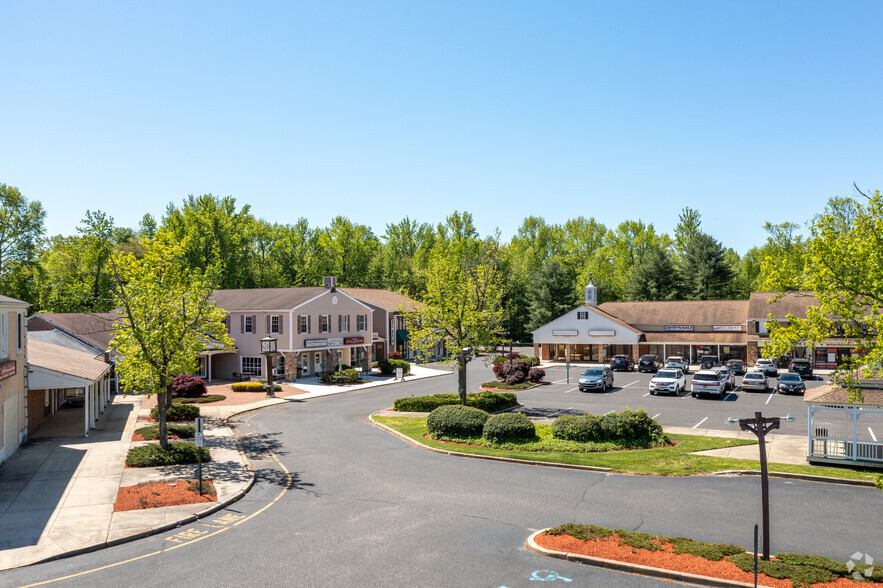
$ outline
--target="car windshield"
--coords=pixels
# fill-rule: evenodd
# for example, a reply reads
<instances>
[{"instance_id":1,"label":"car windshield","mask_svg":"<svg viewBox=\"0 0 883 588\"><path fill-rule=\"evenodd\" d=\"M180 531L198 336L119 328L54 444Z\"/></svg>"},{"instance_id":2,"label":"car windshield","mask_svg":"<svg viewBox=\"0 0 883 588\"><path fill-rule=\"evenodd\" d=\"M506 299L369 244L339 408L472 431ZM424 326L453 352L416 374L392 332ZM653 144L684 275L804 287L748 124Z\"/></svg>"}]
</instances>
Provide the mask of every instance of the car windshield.
<instances>
[{"instance_id":1,"label":"car windshield","mask_svg":"<svg viewBox=\"0 0 883 588\"><path fill-rule=\"evenodd\" d=\"M728 363L728 365L740 365L743 363L739 360L730 360L726 363Z\"/></svg>"},{"instance_id":2,"label":"car windshield","mask_svg":"<svg viewBox=\"0 0 883 588\"><path fill-rule=\"evenodd\" d=\"M673 370L660 370L655 377L660 378L673 378L673 379L678 377L678 372Z\"/></svg>"},{"instance_id":3,"label":"car windshield","mask_svg":"<svg viewBox=\"0 0 883 588\"><path fill-rule=\"evenodd\" d=\"M587 369L583 374L583 376L600 376L604 374L603 370L599 369Z\"/></svg>"},{"instance_id":4,"label":"car windshield","mask_svg":"<svg viewBox=\"0 0 883 588\"><path fill-rule=\"evenodd\" d=\"M769 365L772 363L771 360L765 359L758 359L756 363L762 365Z\"/></svg>"},{"instance_id":5,"label":"car windshield","mask_svg":"<svg viewBox=\"0 0 883 588\"><path fill-rule=\"evenodd\" d=\"M666 361L670 363L682 363L682 359L679 357L671 357L666 360Z\"/></svg>"},{"instance_id":6,"label":"car windshield","mask_svg":"<svg viewBox=\"0 0 883 588\"><path fill-rule=\"evenodd\" d=\"M718 381L719 377L715 374L708 374L698 373L693 376L693 381Z\"/></svg>"},{"instance_id":7,"label":"car windshield","mask_svg":"<svg viewBox=\"0 0 883 588\"><path fill-rule=\"evenodd\" d=\"M747 373L744 377L743 379L748 380L759 380L764 378L765 376L762 374L758 372L754 372L750 373Z\"/></svg>"},{"instance_id":8,"label":"car windshield","mask_svg":"<svg viewBox=\"0 0 883 588\"><path fill-rule=\"evenodd\" d=\"M614 354L613 359L626 359L626 356L624 355L615 355Z\"/></svg>"},{"instance_id":9,"label":"car windshield","mask_svg":"<svg viewBox=\"0 0 883 588\"><path fill-rule=\"evenodd\" d=\"M801 381L800 375L796 374L784 374L780 377L780 381Z\"/></svg>"}]
</instances>

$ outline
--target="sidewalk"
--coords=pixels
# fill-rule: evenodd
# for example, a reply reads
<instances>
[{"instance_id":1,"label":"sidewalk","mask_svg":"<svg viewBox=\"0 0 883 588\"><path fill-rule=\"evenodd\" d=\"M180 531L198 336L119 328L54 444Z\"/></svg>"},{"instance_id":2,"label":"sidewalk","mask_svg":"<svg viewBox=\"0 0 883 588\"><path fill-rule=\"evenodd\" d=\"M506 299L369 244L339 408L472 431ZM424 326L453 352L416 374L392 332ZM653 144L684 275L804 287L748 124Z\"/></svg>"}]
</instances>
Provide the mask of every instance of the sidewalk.
<instances>
[{"instance_id":1,"label":"sidewalk","mask_svg":"<svg viewBox=\"0 0 883 588\"><path fill-rule=\"evenodd\" d=\"M28 565L47 559L97 549L172 527L184 520L216 510L219 506L239 499L252 484L253 476L247 459L237 446L226 420L237 413L289 402L397 383L394 379L386 378L362 385L334 386L298 381L296 387L284 385L279 397L270 399L254 393L255 401L220 406L200 405L201 413L206 419L205 443L212 455L212 461L204 465L204 478L213 480L218 494L218 502L139 510L114 513L113 509L119 488L153 480L196 477L196 465L155 468L125 468L125 460L134 430L147 424L137 419L148 417L149 408L142 408L143 396L115 396L87 438L82 437L82 414L80 410L60 411L0 467L0 570ZM452 373L414 365L406 381Z\"/></svg>"}]
</instances>

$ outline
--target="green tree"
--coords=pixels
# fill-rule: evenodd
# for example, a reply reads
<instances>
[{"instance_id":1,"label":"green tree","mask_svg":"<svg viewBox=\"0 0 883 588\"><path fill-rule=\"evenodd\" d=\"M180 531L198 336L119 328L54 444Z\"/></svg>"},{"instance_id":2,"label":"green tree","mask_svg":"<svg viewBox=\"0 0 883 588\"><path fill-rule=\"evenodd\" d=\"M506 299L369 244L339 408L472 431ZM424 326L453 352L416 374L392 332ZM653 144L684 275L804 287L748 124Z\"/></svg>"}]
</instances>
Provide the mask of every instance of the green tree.
<instances>
[{"instance_id":1,"label":"green tree","mask_svg":"<svg viewBox=\"0 0 883 588\"><path fill-rule=\"evenodd\" d=\"M679 221L675 229L674 247L678 258L681 259L685 256L688 245L700 233L701 221L701 216L698 211L689 207L684 207L679 216Z\"/></svg>"},{"instance_id":2,"label":"green tree","mask_svg":"<svg viewBox=\"0 0 883 588\"><path fill-rule=\"evenodd\" d=\"M432 230L431 225L418 223L406 217L397 223L387 225L383 238L385 242L378 248L372 270L374 277L372 282L380 287L399 292L403 292L412 297L421 297L424 290L422 271L418 268L417 257L423 243Z\"/></svg>"},{"instance_id":3,"label":"green tree","mask_svg":"<svg viewBox=\"0 0 883 588\"><path fill-rule=\"evenodd\" d=\"M671 239L666 235L657 234L652 224L646 225L640 221L625 221L619 225L615 231L609 231L604 244L600 253L601 258L596 266L600 281L606 285L606 295L615 300L623 299L625 295L625 286L633 267L641 261L646 253L656 248L669 248Z\"/></svg>"},{"instance_id":4,"label":"green tree","mask_svg":"<svg viewBox=\"0 0 883 588\"><path fill-rule=\"evenodd\" d=\"M29 202L15 187L0 184L0 291L5 295L29 301L37 300L38 255L45 233L44 221L45 212L40 201Z\"/></svg>"},{"instance_id":5,"label":"green tree","mask_svg":"<svg viewBox=\"0 0 883 588\"><path fill-rule=\"evenodd\" d=\"M318 256L318 236L316 231L310 228L307 219L301 217L294 225L280 225L275 227L276 236L271 255L282 279L282 284L287 287L300 287L320 285L322 276Z\"/></svg>"},{"instance_id":6,"label":"green tree","mask_svg":"<svg viewBox=\"0 0 883 588\"><path fill-rule=\"evenodd\" d=\"M368 279L371 263L379 246L379 241L369 226L357 224L342 216L336 216L331 222L329 227L318 232L318 250L321 261L322 275L336 276L339 286L362 287L370 286Z\"/></svg>"},{"instance_id":7,"label":"green tree","mask_svg":"<svg viewBox=\"0 0 883 588\"><path fill-rule=\"evenodd\" d=\"M763 257L761 264L762 272L771 282L764 284L764 290L769 291L775 290L775 286L788 290L799 290L804 280L804 267L806 262L807 244L801 235L797 234L800 225L790 222L775 224L766 221L763 228L768 234L767 241L762 250Z\"/></svg>"},{"instance_id":8,"label":"green tree","mask_svg":"<svg viewBox=\"0 0 883 588\"><path fill-rule=\"evenodd\" d=\"M733 271L726 259L726 253L720 243L710 236L704 233L700 233L687 245L682 267L682 276L685 286L687 297L691 299L706 300L724 299L729 295L732 289L732 283Z\"/></svg>"},{"instance_id":9,"label":"green tree","mask_svg":"<svg viewBox=\"0 0 883 588\"><path fill-rule=\"evenodd\" d=\"M534 330L572 310L578 305L579 299L576 295L573 286L574 278L568 270L556 259L550 259L543 263L532 276L527 291L527 297L529 301L530 322L529 329Z\"/></svg>"},{"instance_id":10,"label":"green tree","mask_svg":"<svg viewBox=\"0 0 883 588\"><path fill-rule=\"evenodd\" d=\"M441 248L433 253L426 273L427 290L420 307L403 314L410 335L412 348L425 358L441 340L454 354L449 361L458 365L458 388L462 404L466 404L466 354L460 351L468 348L496 346L501 340L505 315L503 305L504 279L499 267L499 244L491 239L478 243L479 255L463 264L463 259ZM459 252L467 244L461 241L456 245Z\"/></svg>"},{"instance_id":11,"label":"green tree","mask_svg":"<svg viewBox=\"0 0 883 588\"><path fill-rule=\"evenodd\" d=\"M662 247L656 246L645 253L639 262L634 265L625 285L625 294L629 300L642 301L674 300L680 298L681 291L679 274L669 254Z\"/></svg>"},{"instance_id":12,"label":"green tree","mask_svg":"<svg viewBox=\"0 0 883 588\"><path fill-rule=\"evenodd\" d=\"M145 240L144 256L139 259L134 254L116 252L111 259L118 304L122 314L121 320L114 326L115 332L111 345L119 354L117 369L124 387L129 390L157 395L158 405L160 444L164 450L168 447L166 411L172 402L172 381L178 374L195 372L198 365L197 354L210 347L232 348L233 342L227 334L224 311L215 307L210 298L215 286L216 268L192 268L187 257L187 243L178 243L176 238L165 231L160 231L154 240Z\"/></svg>"}]
</instances>

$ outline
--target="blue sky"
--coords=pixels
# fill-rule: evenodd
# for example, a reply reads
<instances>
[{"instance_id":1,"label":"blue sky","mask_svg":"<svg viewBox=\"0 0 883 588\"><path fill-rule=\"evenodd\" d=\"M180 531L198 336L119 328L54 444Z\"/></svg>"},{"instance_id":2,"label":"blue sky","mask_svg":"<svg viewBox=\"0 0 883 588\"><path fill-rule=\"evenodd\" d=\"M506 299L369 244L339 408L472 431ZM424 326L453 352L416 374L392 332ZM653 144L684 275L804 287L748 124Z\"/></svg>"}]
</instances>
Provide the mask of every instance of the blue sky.
<instances>
[{"instance_id":1,"label":"blue sky","mask_svg":"<svg viewBox=\"0 0 883 588\"><path fill-rule=\"evenodd\" d=\"M883 162L883 37L879 33L883 7L881 2L464 2L68 2L0 2L0 181L45 204L49 234L71 234L87 209L106 211L122 226L135 227L144 212L161 217L167 205L191 194L231 195L261 218L286 224L305 216L313 226L325 226L337 214L371 226L377 234L404 216L435 224L457 209L471 212L481 233L511 237L527 214L558 222L583 214L610 226L638 218L670 233L684 205L700 210L705 231L741 253L764 242L763 222L804 222L823 209L828 197L853 194L852 182L864 189L880 189Z\"/></svg>"}]
</instances>

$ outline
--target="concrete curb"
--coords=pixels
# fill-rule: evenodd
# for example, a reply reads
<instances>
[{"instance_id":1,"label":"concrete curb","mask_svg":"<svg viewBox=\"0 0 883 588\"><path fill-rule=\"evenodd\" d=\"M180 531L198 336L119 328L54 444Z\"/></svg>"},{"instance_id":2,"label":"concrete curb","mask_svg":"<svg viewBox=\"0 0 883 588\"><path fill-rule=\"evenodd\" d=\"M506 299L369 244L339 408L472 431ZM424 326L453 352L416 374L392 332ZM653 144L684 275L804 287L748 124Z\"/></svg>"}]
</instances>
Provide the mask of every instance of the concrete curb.
<instances>
[{"instance_id":1,"label":"concrete curb","mask_svg":"<svg viewBox=\"0 0 883 588\"><path fill-rule=\"evenodd\" d=\"M393 429L374 420L374 415L378 412L384 411L377 411L368 416L369 422L374 426L383 430L390 434L415 446L436 453L459 457L481 459L493 461L526 465L552 467L566 469L572 469L605 473L610 473L612 470L608 468L570 464L564 464L531 460L523 460L504 457L480 455L439 449L428 446L413 439Z\"/></svg>"},{"instance_id":2,"label":"concrete curb","mask_svg":"<svg viewBox=\"0 0 883 588\"><path fill-rule=\"evenodd\" d=\"M741 588L752 588L755 584L703 576L670 570L611 560L577 554L555 551L544 548L535 543L535 537L549 529L544 529L534 533L528 537L526 544L527 548L544 556L607 569L668 580L688 583L693 585L728 588L732 587Z\"/></svg>"},{"instance_id":3,"label":"concrete curb","mask_svg":"<svg viewBox=\"0 0 883 588\"><path fill-rule=\"evenodd\" d=\"M870 480L861 480L840 478L785 472L777 472L769 471L768 476L773 477L806 481L847 485L867 487L875 487L875 483ZM729 475L739 475L760 476L761 472L757 470L725 470L709 474L714 476Z\"/></svg>"}]
</instances>

